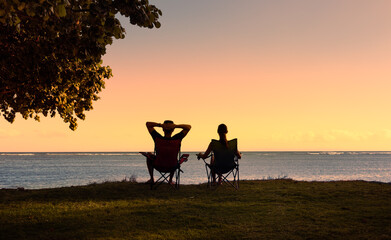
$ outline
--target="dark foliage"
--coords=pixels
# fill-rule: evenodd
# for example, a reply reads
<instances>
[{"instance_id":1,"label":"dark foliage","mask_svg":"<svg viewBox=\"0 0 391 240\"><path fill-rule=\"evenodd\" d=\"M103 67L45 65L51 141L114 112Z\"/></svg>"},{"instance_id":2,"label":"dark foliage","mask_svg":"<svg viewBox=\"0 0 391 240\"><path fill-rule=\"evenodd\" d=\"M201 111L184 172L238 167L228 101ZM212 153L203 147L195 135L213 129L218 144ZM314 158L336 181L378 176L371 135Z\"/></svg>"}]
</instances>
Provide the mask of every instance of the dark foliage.
<instances>
[{"instance_id":1,"label":"dark foliage","mask_svg":"<svg viewBox=\"0 0 391 240\"><path fill-rule=\"evenodd\" d=\"M161 11L154 6L149 4L148 0L0 0L0 115L12 123L19 112L25 119L32 118L39 121L40 115L54 117L57 113L69 126L74 131L77 126L77 119L85 119L85 112L92 109L92 102L99 99L98 94L104 88L105 80L112 76L111 69L107 66L102 66L102 57L106 52L106 46L112 43L113 37L117 39L124 38L125 31L116 17L120 14L126 16L131 24L146 28L160 27L159 18Z\"/></svg>"}]
</instances>

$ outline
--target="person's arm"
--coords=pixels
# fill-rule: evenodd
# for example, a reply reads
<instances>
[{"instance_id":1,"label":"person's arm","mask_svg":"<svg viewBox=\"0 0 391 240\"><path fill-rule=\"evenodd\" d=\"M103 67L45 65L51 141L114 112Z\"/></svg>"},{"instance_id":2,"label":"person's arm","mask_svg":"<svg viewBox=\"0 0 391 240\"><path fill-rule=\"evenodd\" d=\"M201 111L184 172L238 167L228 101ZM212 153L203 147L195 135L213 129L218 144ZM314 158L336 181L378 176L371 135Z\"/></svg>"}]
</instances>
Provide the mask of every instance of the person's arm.
<instances>
[{"instance_id":1,"label":"person's arm","mask_svg":"<svg viewBox=\"0 0 391 240\"><path fill-rule=\"evenodd\" d=\"M162 124L161 123L151 122L147 122L146 125L147 128L150 134L151 133L155 130L155 127L162 127Z\"/></svg>"},{"instance_id":2,"label":"person's arm","mask_svg":"<svg viewBox=\"0 0 391 240\"><path fill-rule=\"evenodd\" d=\"M212 150L212 143L210 143L207 149L204 153L201 152L197 154L198 159L199 158L206 159L208 157Z\"/></svg>"},{"instance_id":3,"label":"person's arm","mask_svg":"<svg viewBox=\"0 0 391 240\"><path fill-rule=\"evenodd\" d=\"M191 128L191 125L185 124L178 124L180 125L172 124L176 127L174 128L179 128L183 130L181 131L183 135L183 137L187 135Z\"/></svg>"},{"instance_id":4,"label":"person's arm","mask_svg":"<svg viewBox=\"0 0 391 240\"><path fill-rule=\"evenodd\" d=\"M241 159L241 154L237 149L235 155L239 158L237 159Z\"/></svg>"}]
</instances>

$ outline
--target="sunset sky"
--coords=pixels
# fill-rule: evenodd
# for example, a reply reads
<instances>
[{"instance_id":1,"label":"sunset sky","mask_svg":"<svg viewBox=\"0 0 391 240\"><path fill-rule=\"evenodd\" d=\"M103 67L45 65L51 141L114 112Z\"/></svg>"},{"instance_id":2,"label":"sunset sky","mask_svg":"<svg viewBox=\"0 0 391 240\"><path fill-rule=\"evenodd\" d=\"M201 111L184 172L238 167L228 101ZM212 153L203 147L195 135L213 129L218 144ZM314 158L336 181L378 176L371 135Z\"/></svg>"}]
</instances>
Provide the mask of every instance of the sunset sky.
<instances>
[{"instance_id":1,"label":"sunset sky","mask_svg":"<svg viewBox=\"0 0 391 240\"><path fill-rule=\"evenodd\" d=\"M177 123L189 123L193 128L183 142L182 149L186 151L204 151L210 140L217 137L217 125L224 122L229 128L228 138L238 138L240 151L272 151L311 150L350 151L391 150L391 0L245 0L157 0L151 2L163 11L160 29L143 29L130 25L125 17L120 19L127 32L125 39L117 40L108 48L103 62L112 68L114 76L109 79L99 101L94 103L94 110L87 112L85 121L79 120L78 129L74 132L59 118L42 118L41 122L19 118L12 124L0 118L0 152L43 151L153 151L153 142L145 127L145 121L161 122L168 118Z\"/></svg>"}]
</instances>

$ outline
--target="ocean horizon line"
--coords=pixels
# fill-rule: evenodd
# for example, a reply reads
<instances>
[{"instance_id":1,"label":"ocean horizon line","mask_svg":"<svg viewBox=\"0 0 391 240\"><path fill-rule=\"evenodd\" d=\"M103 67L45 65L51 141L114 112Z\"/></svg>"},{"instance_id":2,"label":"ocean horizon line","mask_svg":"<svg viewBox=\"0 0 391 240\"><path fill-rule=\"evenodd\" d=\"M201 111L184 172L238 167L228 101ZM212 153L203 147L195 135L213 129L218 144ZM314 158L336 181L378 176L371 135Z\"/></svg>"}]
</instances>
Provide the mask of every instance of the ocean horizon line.
<instances>
[{"instance_id":1,"label":"ocean horizon line","mask_svg":"<svg viewBox=\"0 0 391 240\"><path fill-rule=\"evenodd\" d=\"M244 150L240 152L391 152L391 148L390 150ZM136 153L148 151L149 150L110 150L100 151L102 150L97 151L89 150L84 151L80 151L74 150L76 151L0 151L0 153L47 153L54 152L52 153L63 152L67 152L71 153L76 152L115 152L122 153L120 152L127 153ZM199 150L183 150L180 152L199 152Z\"/></svg>"},{"instance_id":2,"label":"ocean horizon line","mask_svg":"<svg viewBox=\"0 0 391 240\"><path fill-rule=\"evenodd\" d=\"M140 155L140 151L19 151L21 152L9 151L10 152L4 151L5 152L0 151L0 156L3 155L57 155ZM249 151L240 151L245 154L248 153L304 153L316 155L341 155L348 154L346 155L369 154L378 154L391 155L391 150L387 151L367 151L361 150L357 151L345 150L346 151L340 150L335 151L331 150L311 150L307 151L303 150L295 151L269 151L261 150L259 151L253 150ZM183 153L193 153L195 154L201 151L196 151L180 151Z\"/></svg>"}]
</instances>

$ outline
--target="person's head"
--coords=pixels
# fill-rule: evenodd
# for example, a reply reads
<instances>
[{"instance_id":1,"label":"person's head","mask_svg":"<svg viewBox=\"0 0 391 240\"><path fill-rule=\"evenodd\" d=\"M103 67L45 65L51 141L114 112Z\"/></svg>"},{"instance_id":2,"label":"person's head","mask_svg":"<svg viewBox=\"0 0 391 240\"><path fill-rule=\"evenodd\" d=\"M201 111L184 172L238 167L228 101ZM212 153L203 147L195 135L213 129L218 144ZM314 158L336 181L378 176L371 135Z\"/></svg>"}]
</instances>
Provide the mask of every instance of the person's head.
<instances>
[{"instance_id":1,"label":"person's head","mask_svg":"<svg viewBox=\"0 0 391 240\"><path fill-rule=\"evenodd\" d=\"M173 129L172 126L174 123L172 120L166 120L163 122L163 126L162 128L164 133L169 135L173 133L172 132L174 131L174 127Z\"/></svg>"},{"instance_id":2,"label":"person's head","mask_svg":"<svg viewBox=\"0 0 391 240\"><path fill-rule=\"evenodd\" d=\"M175 123L171 120L165 120L163 124L173 124Z\"/></svg>"},{"instance_id":3,"label":"person's head","mask_svg":"<svg viewBox=\"0 0 391 240\"><path fill-rule=\"evenodd\" d=\"M220 124L217 131L220 137L220 140L219 140L222 144L228 148L228 142L226 136L227 132L228 134L227 126L224 124Z\"/></svg>"},{"instance_id":4,"label":"person's head","mask_svg":"<svg viewBox=\"0 0 391 240\"><path fill-rule=\"evenodd\" d=\"M227 134L228 133L227 126L225 124L221 124L218 126L218 130L217 131L219 135Z\"/></svg>"}]
</instances>

